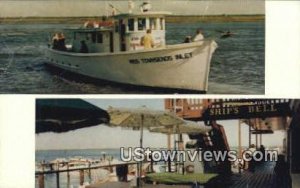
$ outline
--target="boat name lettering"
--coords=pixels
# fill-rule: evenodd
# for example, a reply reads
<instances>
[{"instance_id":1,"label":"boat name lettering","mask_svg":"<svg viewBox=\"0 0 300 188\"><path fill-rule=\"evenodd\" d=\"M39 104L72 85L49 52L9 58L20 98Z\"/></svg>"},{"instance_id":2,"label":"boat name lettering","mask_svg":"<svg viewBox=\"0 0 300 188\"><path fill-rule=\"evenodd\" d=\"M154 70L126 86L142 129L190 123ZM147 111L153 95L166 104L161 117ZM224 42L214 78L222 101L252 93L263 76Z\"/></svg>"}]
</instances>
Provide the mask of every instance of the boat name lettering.
<instances>
[{"instance_id":1,"label":"boat name lettering","mask_svg":"<svg viewBox=\"0 0 300 188\"><path fill-rule=\"evenodd\" d=\"M145 58L141 59L142 63L155 63L160 62L171 61L173 60L172 56L164 56L162 57L157 57L149 58Z\"/></svg>"},{"instance_id":2,"label":"boat name lettering","mask_svg":"<svg viewBox=\"0 0 300 188\"><path fill-rule=\"evenodd\" d=\"M175 55L175 59L187 59L192 57L192 52L188 53L180 54Z\"/></svg>"},{"instance_id":3,"label":"boat name lettering","mask_svg":"<svg viewBox=\"0 0 300 188\"><path fill-rule=\"evenodd\" d=\"M149 63L156 63L169 61L173 61L174 59L178 60L183 59L187 59L192 57L192 52L188 52L190 53L178 54L174 55L174 57L170 56L156 57L147 58L137 59L129 59L129 63L132 64Z\"/></svg>"},{"instance_id":4,"label":"boat name lettering","mask_svg":"<svg viewBox=\"0 0 300 188\"><path fill-rule=\"evenodd\" d=\"M129 63L133 64L146 63L156 63L160 62L171 61L173 60L172 56L165 56L161 57L153 57L149 58L135 59L131 59L130 58Z\"/></svg>"}]
</instances>

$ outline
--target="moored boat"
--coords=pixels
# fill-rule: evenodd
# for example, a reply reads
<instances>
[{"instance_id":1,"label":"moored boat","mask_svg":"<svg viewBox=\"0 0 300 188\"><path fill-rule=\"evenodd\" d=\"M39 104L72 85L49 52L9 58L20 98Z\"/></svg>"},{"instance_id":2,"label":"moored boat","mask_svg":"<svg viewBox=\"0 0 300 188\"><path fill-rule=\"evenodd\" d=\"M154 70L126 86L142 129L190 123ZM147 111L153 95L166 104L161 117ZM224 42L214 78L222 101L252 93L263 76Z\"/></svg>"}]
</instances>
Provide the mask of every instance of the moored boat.
<instances>
[{"instance_id":1,"label":"moored boat","mask_svg":"<svg viewBox=\"0 0 300 188\"><path fill-rule=\"evenodd\" d=\"M156 12L152 11L147 3L142 6L141 11L137 12L130 10L126 13L111 16L108 21L90 23L86 23L84 27L76 29L72 29L73 37L72 45L62 48L55 45L48 49L46 53L48 60L47 64L75 73L93 78L125 84L162 88L179 89L201 91L205 92L208 88L208 79L212 55L217 46L214 40L206 39L200 41L170 45L166 45L165 34L165 16L171 13L166 12ZM143 42L148 32L152 36L151 47L147 47Z\"/></svg>"}]
</instances>

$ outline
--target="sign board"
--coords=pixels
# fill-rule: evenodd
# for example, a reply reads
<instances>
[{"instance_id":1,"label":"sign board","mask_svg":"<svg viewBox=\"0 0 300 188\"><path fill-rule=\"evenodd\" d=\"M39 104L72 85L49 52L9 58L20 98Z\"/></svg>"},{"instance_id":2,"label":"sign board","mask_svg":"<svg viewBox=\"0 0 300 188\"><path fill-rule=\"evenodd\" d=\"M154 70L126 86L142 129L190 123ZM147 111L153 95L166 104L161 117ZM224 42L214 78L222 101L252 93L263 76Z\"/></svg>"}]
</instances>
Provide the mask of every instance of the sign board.
<instances>
[{"instance_id":1,"label":"sign board","mask_svg":"<svg viewBox=\"0 0 300 188\"><path fill-rule=\"evenodd\" d=\"M275 100L271 99L259 100L252 99L246 100L247 99L241 100L235 99L237 100L223 101L213 102L211 106L204 112L203 116L203 120L215 120L238 119L262 118L274 117L282 117L291 115L291 112L288 101Z\"/></svg>"}]
</instances>

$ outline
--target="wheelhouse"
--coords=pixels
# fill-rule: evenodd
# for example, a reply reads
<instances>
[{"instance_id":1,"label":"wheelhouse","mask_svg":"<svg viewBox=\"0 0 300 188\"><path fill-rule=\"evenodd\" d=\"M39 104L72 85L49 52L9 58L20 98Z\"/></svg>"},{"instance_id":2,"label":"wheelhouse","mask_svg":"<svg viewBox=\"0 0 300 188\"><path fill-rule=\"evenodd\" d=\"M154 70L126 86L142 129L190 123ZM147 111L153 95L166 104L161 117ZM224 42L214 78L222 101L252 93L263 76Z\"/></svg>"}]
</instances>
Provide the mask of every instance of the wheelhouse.
<instances>
[{"instance_id":1,"label":"wheelhouse","mask_svg":"<svg viewBox=\"0 0 300 188\"><path fill-rule=\"evenodd\" d=\"M134 14L129 13L127 14L121 14L113 17L115 18L114 27L115 27L114 32L115 38L114 43L116 47L116 51L127 51L142 50L145 48L141 44L142 37L145 35L147 30L150 29L152 37L154 41L154 47L164 47L166 43L165 38L165 15L170 14L165 12L144 12L146 13Z\"/></svg>"},{"instance_id":2,"label":"wheelhouse","mask_svg":"<svg viewBox=\"0 0 300 188\"><path fill-rule=\"evenodd\" d=\"M101 22L97 24L91 24L82 28L78 29L73 29L73 38L72 51L75 52L82 53L83 46L87 49L83 53L110 53L125 51L143 50L144 46L140 43L144 35L145 36L147 30L150 29L151 33L154 43L155 48L159 48L164 47L166 43L165 38L165 15L170 14L166 12L142 12L137 14L131 13L122 14L116 15L111 17L109 21ZM101 23L106 23L108 22L112 23L110 24L101 25Z\"/></svg>"}]
</instances>

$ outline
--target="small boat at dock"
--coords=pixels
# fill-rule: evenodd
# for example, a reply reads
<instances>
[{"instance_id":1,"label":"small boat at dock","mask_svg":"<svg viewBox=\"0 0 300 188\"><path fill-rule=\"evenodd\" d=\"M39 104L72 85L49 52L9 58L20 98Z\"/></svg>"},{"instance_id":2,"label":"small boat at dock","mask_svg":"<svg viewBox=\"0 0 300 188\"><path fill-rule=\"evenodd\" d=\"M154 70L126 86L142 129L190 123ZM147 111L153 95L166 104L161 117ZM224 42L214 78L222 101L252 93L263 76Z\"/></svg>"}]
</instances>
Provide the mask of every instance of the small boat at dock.
<instances>
[{"instance_id":1,"label":"small boat at dock","mask_svg":"<svg viewBox=\"0 0 300 188\"><path fill-rule=\"evenodd\" d=\"M122 13L110 16L107 21L97 22L87 22L83 27L69 30L73 35L73 40L71 45L65 45L63 48L52 45L46 50L47 64L66 71L96 79L130 85L185 90L191 90L199 92L206 92L208 88L208 80L212 55L217 47L216 42L210 38L195 42L167 45L165 37L166 32L165 21L165 17L171 13L167 12L160 12L152 11L148 3L144 3L140 11L129 10L128 13ZM149 30L151 32L152 42L150 49L143 42Z\"/></svg>"}]
</instances>

